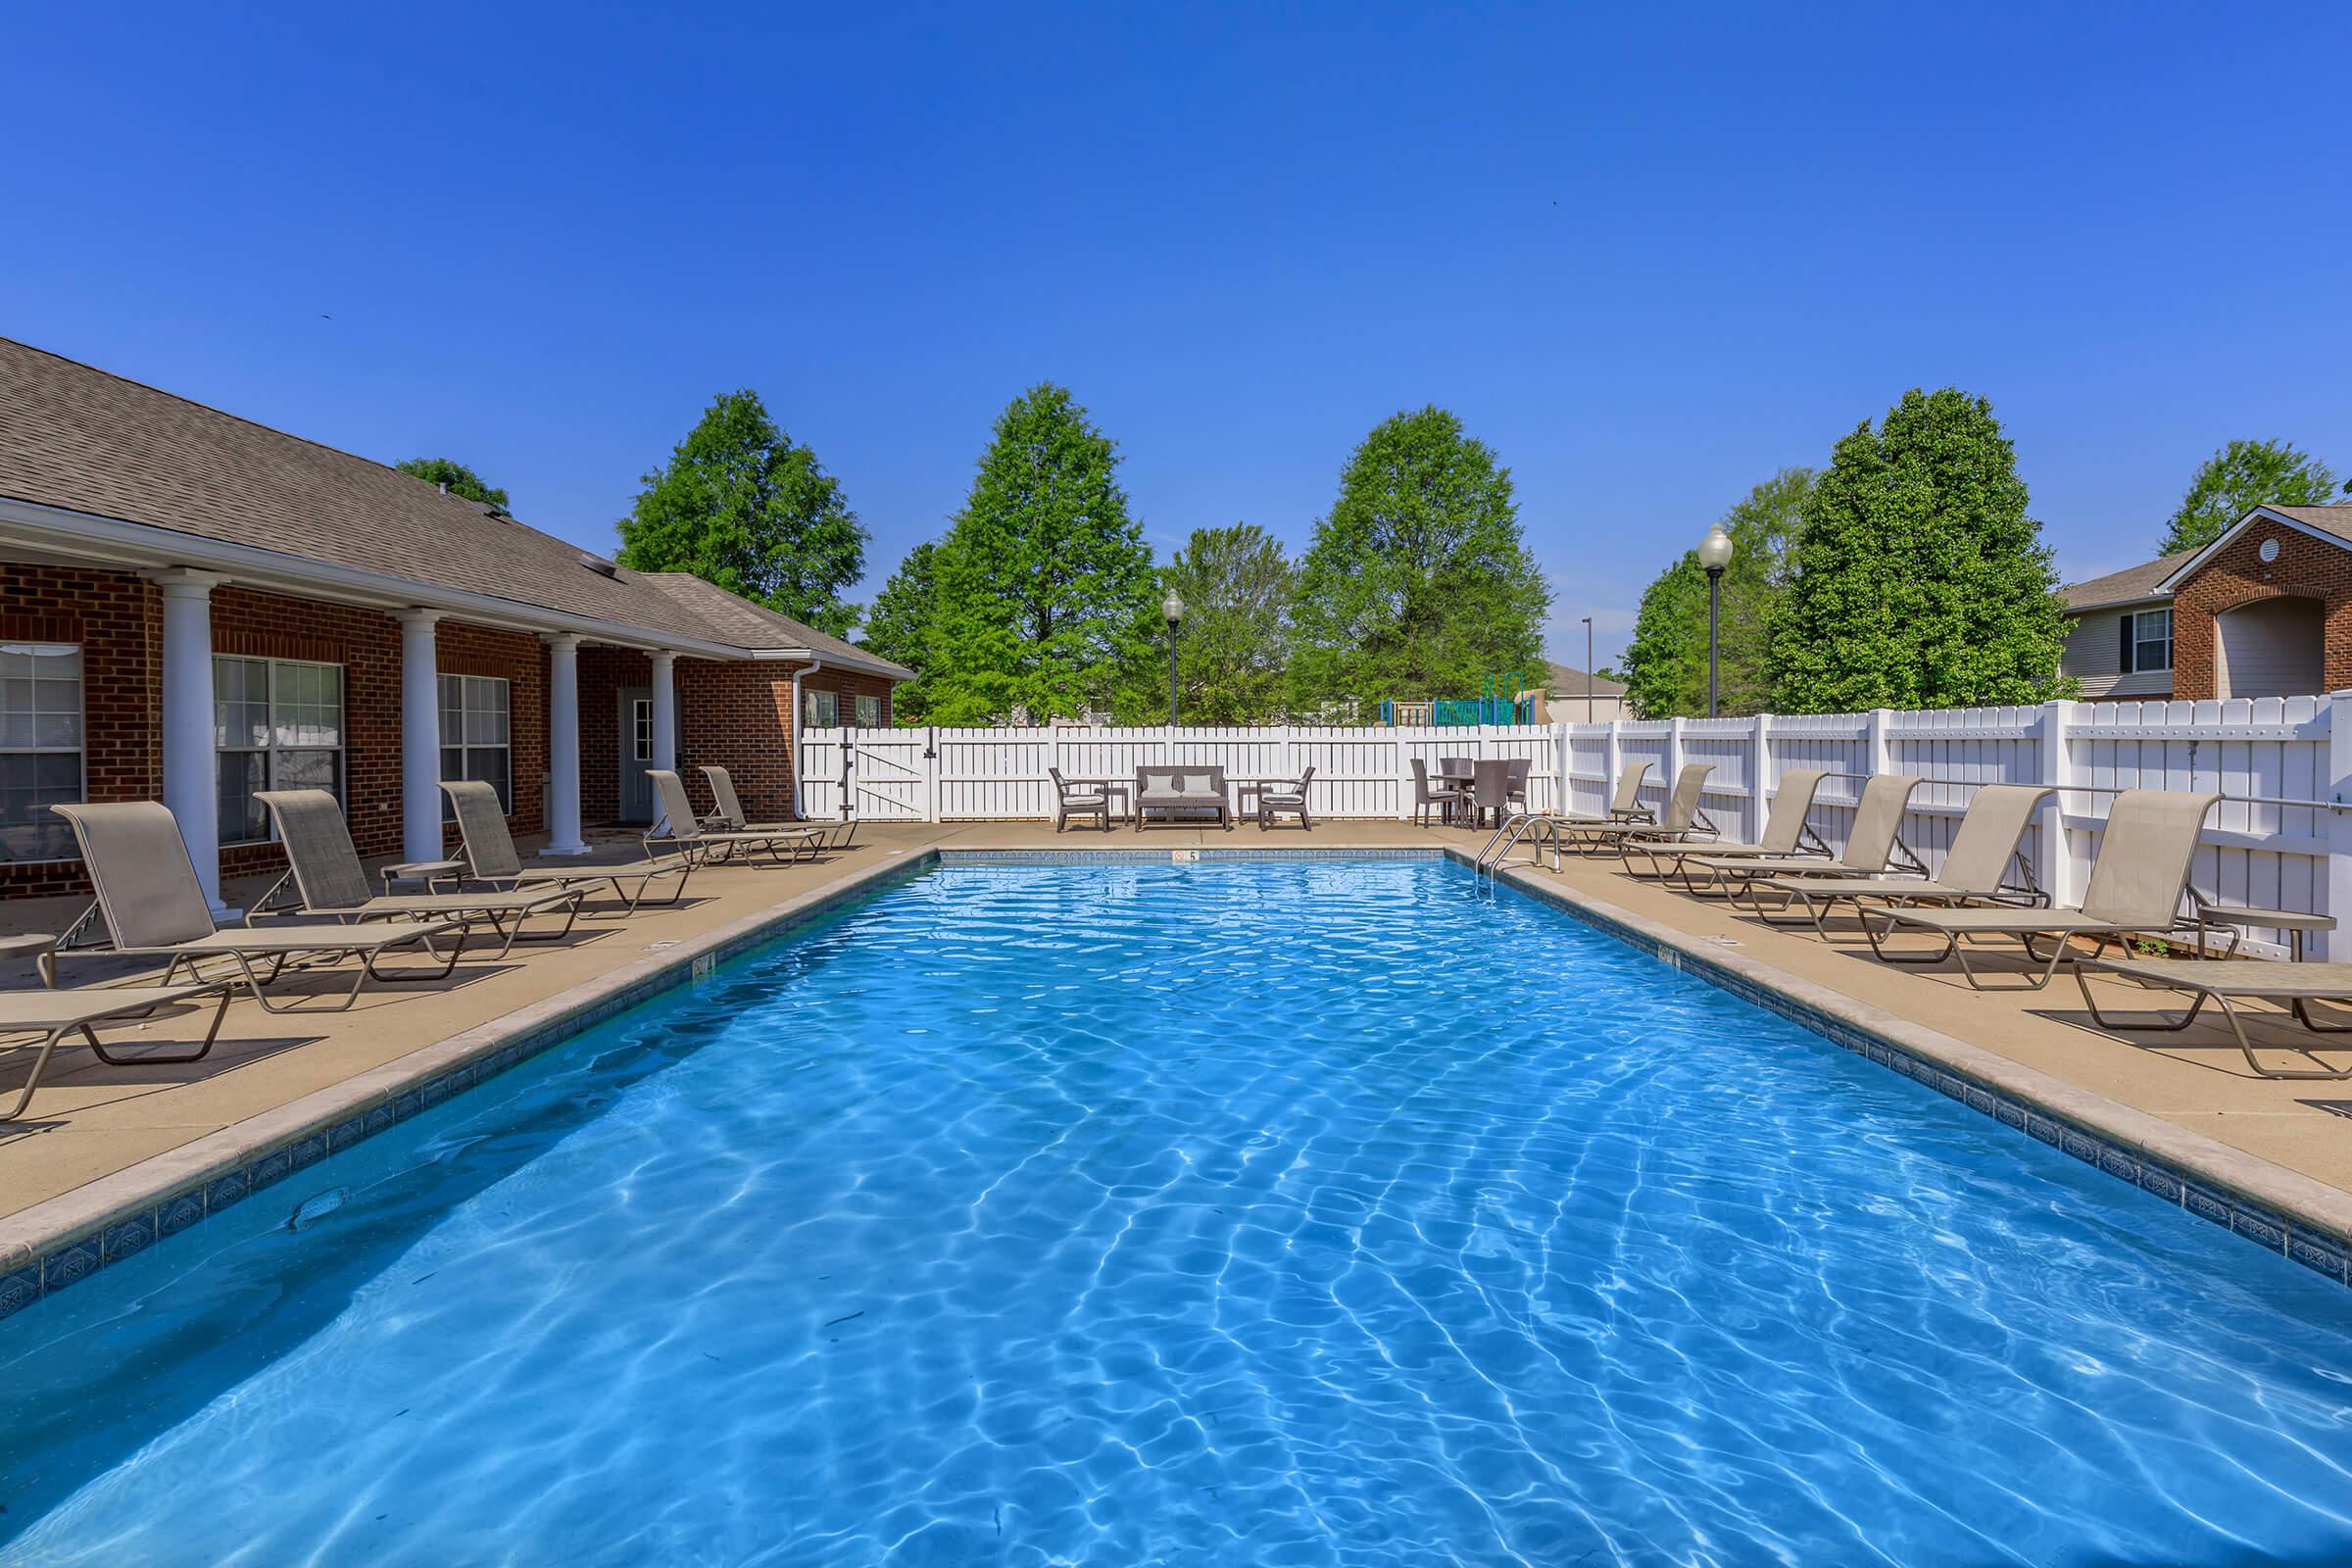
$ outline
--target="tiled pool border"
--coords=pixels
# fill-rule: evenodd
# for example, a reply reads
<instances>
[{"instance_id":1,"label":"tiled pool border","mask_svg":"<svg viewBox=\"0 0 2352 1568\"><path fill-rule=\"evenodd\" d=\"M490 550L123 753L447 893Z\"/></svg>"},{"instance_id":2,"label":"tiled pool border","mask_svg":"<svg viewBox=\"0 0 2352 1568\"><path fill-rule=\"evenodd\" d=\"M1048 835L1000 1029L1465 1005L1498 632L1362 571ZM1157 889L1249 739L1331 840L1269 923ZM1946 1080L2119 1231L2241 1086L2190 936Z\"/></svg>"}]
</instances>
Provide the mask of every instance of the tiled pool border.
<instances>
[{"instance_id":1,"label":"tiled pool border","mask_svg":"<svg viewBox=\"0 0 2352 1568\"><path fill-rule=\"evenodd\" d=\"M1294 860L1450 860L1468 866L1472 858L1456 848L1202 848L1049 850L925 848L882 862L520 1009L0 1221L0 1318L5 1318L336 1152L374 1136L660 994L701 978L722 961L794 933L873 895L940 866ZM2315 1222L2296 1197L2352 1210L2351 1196L1748 958L1708 952L1706 941L1513 869L1499 879L1516 890L1999 1121L2340 1284L2352 1285L2347 1229ZM2310 1191L2269 1203L2214 1177L2214 1162L2254 1169L2260 1185L2300 1185ZM2187 1157L2165 1157L2146 1147L2154 1139L2183 1146ZM2093 1110L2092 1121L2057 1110L2054 1099ZM2139 1123L2139 1140L2095 1121ZM1979 1075L1953 1069L1972 1057L1993 1069Z\"/></svg>"}]
</instances>

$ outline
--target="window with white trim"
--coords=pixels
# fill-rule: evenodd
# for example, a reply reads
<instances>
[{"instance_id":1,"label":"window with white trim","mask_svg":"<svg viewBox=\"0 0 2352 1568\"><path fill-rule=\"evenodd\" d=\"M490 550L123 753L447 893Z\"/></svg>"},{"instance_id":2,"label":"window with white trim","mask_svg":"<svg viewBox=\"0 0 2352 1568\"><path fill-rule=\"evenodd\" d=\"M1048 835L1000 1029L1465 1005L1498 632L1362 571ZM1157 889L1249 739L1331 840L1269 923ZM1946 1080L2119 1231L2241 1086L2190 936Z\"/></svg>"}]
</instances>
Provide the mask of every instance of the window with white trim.
<instances>
[{"instance_id":1,"label":"window with white trim","mask_svg":"<svg viewBox=\"0 0 2352 1568\"><path fill-rule=\"evenodd\" d=\"M857 695L854 700L855 723L860 727L874 727L880 724L880 714L879 697L870 694Z\"/></svg>"},{"instance_id":2,"label":"window with white trim","mask_svg":"<svg viewBox=\"0 0 2352 1568\"><path fill-rule=\"evenodd\" d=\"M805 722L808 728L831 728L838 724L838 695L830 691L806 690L804 694L805 708Z\"/></svg>"},{"instance_id":3,"label":"window with white trim","mask_svg":"<svg viewBox=\"0 0 2352 1568\"><path fill-rule=\"evenodd\" d=\"M2170 671L2174 664L2173 611L2168 608L2126 613L2123 618L2122 673Z\"/></svg>"},{"instance_id":4,"label":"window with white trim","mask_svg":"<svg viewBox=\"0 0 2352 1568\"><path fill-rule=\"evenodd\" d=\"M438 676L441 754L440 776L444 781L476 780L493 784L503 811L512 812L512 782L510 682L504 678L443 673ZM444 816L455 813L444 796Z\"/></svg>"},{"instance_id":5,"label":"window with white trim","mask_svg":"<svg viewBox=\"0 0 2352 1568\"><path fill-rule=\"evenodd\" d=\"M267 841L271 835L267 808L254 797L267 789L319 788L343 799L343 669L339 664L216 655L214 660L219 838L222 846Z\"/></svg>"},{"instance_id":6,"label":"window with white trim","mask_svg":"<svg viewBox=\"0 0 2352 1568\"><path fill-rule=\"evenodd\" d=\"M34 861L74 858L73 836L65 821L47 808L53 804L73 804L84 799L82 651L75 645L15 643L0 645L0 861Z\"/></svg>"}]
</instances>

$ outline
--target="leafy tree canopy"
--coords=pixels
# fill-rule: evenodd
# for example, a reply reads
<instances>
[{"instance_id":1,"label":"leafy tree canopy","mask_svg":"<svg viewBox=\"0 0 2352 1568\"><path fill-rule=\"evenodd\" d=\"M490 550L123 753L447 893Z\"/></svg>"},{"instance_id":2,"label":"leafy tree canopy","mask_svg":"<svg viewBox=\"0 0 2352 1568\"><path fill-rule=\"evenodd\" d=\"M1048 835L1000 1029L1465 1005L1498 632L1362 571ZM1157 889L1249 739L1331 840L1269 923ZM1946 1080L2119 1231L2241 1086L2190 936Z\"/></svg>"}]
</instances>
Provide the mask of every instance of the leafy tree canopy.
<instances>
[{"instance_id":1,"label":"leafy tree canopy","mask_svg":"<svg viewBox=\"0 0 2352 1568\"><path fill-rule=\"evenodd\" d=\"M1467 435L1457 416L1434 406L1396 415L1374 428L1348 460L1332 511L1316 524L1313 539L1299 565L1292 678L1297 706L1307 710L1350 704L1370 708L1384 698L1477 697L1483 675L1517 670L1532 685L1544 675L1542 631L1551 591L1521 534L1509 473L1485 444Z\"/></svg>"},{"instance_id":2,"label":"leafy tree canopy","mask_svg":"<svg viewBox=\"0 0 2352 1568\"><path fill-rule=\"evenodd\" d=\"M1275 722L1284 711L1290 646L1289 607L1296 573L1279 541L1256 524L1197 529L1164 568L1138 643L1143 656L1124 684L1118 710L1123 720L1140 723L1165 722L1168 702L1166 625L1158 603L1173 588L1186 608L1175 641L1181 723L1229 725Z\"/></svg>"},{"instance_id":3,"label":"leafy tree canopy","mask_svg":"<svg viewBox=\"0 0 2352 1568\"><path fill-rule=\"evenodd\" d=\"M1735 547L1722 578L1718 645L1720 712L1737 715L1766 710L1772 706L1769 661L1771 626L1792 570L1791 558L1814 474L1810 468L1789 467L1757 485L1720 518ZM1629 697L1637 713L1644 717L1702 715L1706 710L1707 585L1694 549L1671 565L1645 592L1626 657Z\"/></svg>"},{"instance_id":4,"label":"leafy tree canopy","mask_svg":"<svg viewBox=\"0 0 2352 1568\"><path fill-rule=\"evenodd\" d=\"M2324 463L2283 441L2232 440L2201 465L2171 519L2160 553L2167 554L2197 548L2212 541L2258 505L2323 505L2352 493L2352 481L2347 481L2339 492L2334 474Z\"/></svg>"},{"instance_id":5,"label":"leafy tree canopy","mask_svg":"<svg viewBox=\"0 0 2352 1568\"><path fill-rule=\"evenodd\" d=\"M510 507L509 494L505 489L491 486L476 472L466 465L447 458L413 458L394 465L398 470L438 486L445 486L450 493L505 511Z\"/></svg>"},{"instance_id":6,"label":"leafy tree canopy","mask_svg":"<svg viewBox=\"0 0 2352 1568\"><path fill-rule=\"evenodd\" d=\"M1804 505L1794 573L1773 626L1770 662L1779 710L1793 712L1845 711L1880 707L1926 709L2036 702L2062 693L2058 667L2066 627L2048 549L2042 544L2011 448L1985 399L1947 389L1907 392L1875 429L1866 421L1838 443Z\"/></svg>"},{"instance_id":7,"label":"leafy tree canopy","mask_svg":"<svg viewBox=\"0 0 2352 1568\"><path fill-rule=\"evenodd\" d=\"M892 708L898 723L927 723L929 673L934 664L931 637L937 591L936 563L939 545L928 540L913 547L877 595L862 628L861 645L872 653L917 671L915 678L897 687Z\"/></svg>"},{"instance_id":8,"label":"leafy tree canopy","mask_svg":"<svg viewBox=\"0 0 2352 1568\"><path fill-rule=\"evenodd\" d=\"M1013 401L999 418L966 502L932 563L936 580L929 699L934 721L956 724L988 722L1024 714L1033 723L1109 707L1125 671L1140 658L1137 643L1153 596L1151 555L1116 478L1117 452L1064 388L1044 382Z\"/></svg>"},{"instance_id":9,"label":"leafy tree canopy","mask_svg":"<svg viewBox=\"0 0 2352 1568\"><path fill-rule=\"evenodd\" d=\"M645 474L630 515L620 520L620 564L633 569L687 571L835 636L846 636L859 612L841 594L862 574L868 534L847 504L840 482L824 472L811 449L795 444L771 419L756 392L739 390L718 396L662 467Z\"/></svg>"}]
</instances>

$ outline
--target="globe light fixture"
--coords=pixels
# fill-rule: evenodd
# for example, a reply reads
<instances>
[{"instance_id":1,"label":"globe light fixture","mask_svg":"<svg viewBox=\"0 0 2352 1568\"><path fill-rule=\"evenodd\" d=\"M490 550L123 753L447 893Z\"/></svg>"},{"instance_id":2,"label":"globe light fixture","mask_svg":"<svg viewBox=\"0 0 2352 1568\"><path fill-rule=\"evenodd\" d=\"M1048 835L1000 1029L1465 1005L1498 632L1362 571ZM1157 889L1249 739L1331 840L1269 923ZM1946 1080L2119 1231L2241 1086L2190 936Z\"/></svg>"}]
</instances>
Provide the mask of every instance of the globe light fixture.
<instances>
[{"instance_id":1,"label":"globe light fixture","mask_svg":"<svg viewBox=\"0 0 2352 1568\"><path fill-rule=\"evenodd\" d=\"M1178 709L1177 631L1186 611L1186 606L1172 587L1164 599L1161 607L1168 633L1169 664L1169 727L1174 728L1177 722Z\"/></svg>"}]
</instances>

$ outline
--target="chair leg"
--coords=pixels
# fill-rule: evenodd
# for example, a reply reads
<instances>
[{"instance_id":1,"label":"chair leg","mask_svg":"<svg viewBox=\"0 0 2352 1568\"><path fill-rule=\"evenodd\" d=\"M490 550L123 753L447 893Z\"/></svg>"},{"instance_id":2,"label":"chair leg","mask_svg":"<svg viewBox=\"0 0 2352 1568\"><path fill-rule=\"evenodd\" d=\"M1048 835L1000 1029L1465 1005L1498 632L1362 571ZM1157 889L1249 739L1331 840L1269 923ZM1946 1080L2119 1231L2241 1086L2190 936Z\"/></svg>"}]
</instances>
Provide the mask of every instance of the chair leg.
<instances>
[{"instance_id":1,"label":"chair leg","mask_svg":"<svg viewBox=\"0 0 2352 1568\"><path fill-rule=\"evenodd\" d=\"M43 1073L60 1040L73 1026L66 1026L51 1031L41 1046L28 1078L12 1108L0 1117L0 1121L14 1120L22 1116L27 1108Z\"/></svg>"},{"instance_id":2,"label":"chair leg","mask_svg":"<svg viewBox=\"0 0 2352 1568\"><path fill-rule=\"evenodd\" d=\"M77 1026L97 1058L111 1065L178 1064L204 1059L213 1049L233 994L229 987L223 986L210 1026L200 1046L191 1052L177 1054L147 1054L130 1057L119 1057L109 1053L102 1045L92 1027L86 1024Z\"/></svg>"}]
</instances>

